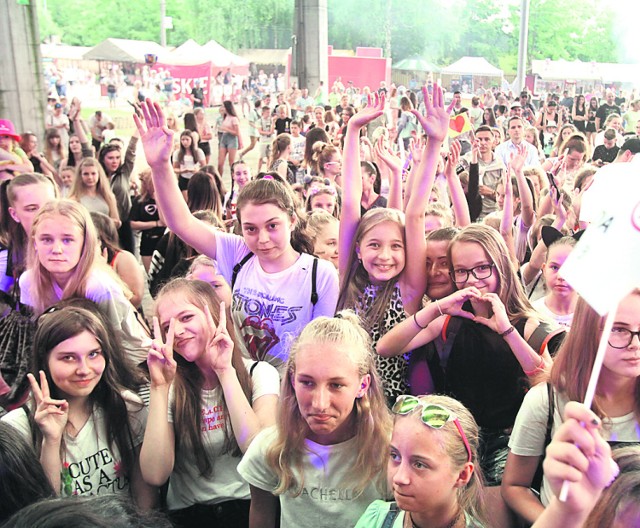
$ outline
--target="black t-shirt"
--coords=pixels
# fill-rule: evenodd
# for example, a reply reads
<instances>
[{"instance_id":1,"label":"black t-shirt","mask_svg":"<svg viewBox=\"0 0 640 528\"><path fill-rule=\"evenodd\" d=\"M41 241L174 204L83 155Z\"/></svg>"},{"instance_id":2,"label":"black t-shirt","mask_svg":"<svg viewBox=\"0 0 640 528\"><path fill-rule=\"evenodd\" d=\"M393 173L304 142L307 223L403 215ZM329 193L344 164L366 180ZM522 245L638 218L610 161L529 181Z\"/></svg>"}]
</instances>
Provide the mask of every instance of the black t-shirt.
<instances>
[{"instance_id":1,"label":"black t-shirt","mask_svg":"<svg viewBox=\"0 0 640 528\"><path fill-rule=\"evenodd\" d=\"M593 161L601 160L605 163L612 163L617 156L619 151L619 147L615 146L608 150L605 145L600 145L595 148L593 155Z\"/></svg>"},{"instance_id":2,"label":"black t-shirt","mask_svg":"<svg viewBox=\"0 0 640 528\"><path fill-rule=\"evenodd\" d=\"M32 164L34 168L34 172L41 173L42 173L42 169L40 160L35 158L36 157L29 157L28 159Z\"/></svg>"},{"instance_id":3,"label":"black t-shirt","mask_svg":"<svg viewBox=\"0 0 640 528\"><path fill-rule=\"evenodd\" d=\"M288 118L280 119L281 118L276 119L275 124L275 128L277 135L284 133L290 133L290 126L292 119L287 117Z\"/></svg>"},{"instance_id":4,"label":"black t-shirt","mask_svg":"<svg viewBox=\"0 0 640 528\"><path fill-rule=\"evenodd\" d=\"M196 107L203 107L204 105L204 96L203 89L194 87L192 90L191 95L192 95L194 99L199 99L199 101L194 101L193 106Z\"/></svg>"},{"instance_id":5,"label":"black t-shirt","mask_svg":"<svg viewBox=\"0 0 640 528\"><path fill-rule=\"evenodd\" d=\"M618 106L614 105L608 105L607 103L603 103L598 109L596 113L596 118L600 118L600 127L603 129L604 123L608 116L615 113L621 115L621 110Z\"/></svg>"}]
</instances>

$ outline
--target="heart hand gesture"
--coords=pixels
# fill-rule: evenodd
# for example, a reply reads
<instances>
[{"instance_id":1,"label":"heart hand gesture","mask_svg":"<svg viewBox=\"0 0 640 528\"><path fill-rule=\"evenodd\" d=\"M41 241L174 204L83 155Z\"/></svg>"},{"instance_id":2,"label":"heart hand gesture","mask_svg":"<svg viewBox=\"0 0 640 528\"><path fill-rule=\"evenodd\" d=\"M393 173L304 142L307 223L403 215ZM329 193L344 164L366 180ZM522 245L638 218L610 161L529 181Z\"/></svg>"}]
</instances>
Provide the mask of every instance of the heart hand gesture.
<instances>
[{"instance_id":1,"label":"heart hand gesture","mask_svg":"<svg viewBox=\"0 0 640 528\"><path fill-rule=\"evenodd\" d=\"M476 300L489 304L491 308L492 314L490 318L475 316L474 320L479 323L483 324L491 329L496 333L501 334L508 330L512 325L507 315L505 306L496 293L486 293Z\"/></svg>"},{"instance_id":2,"label":"heart hand gesture","mask_svg":"<svg viewBox=\"0 0 640 528\"><path fill-rule=\"evenodd\" d=\"M159 103L147 99L141 104L142 118L137 111L133 116L135 123L143 145L147 163L152 167L168 163L170 163L170 158L173 145L173 132L166 125L164 113Z\"/></svg>"},{"instance_id":3,"label":"heart hand gesture","mask_svg":"<svg viewBox=\"0 0 640 528\"><path fill-rule=\"evenodd\" d=\"M205 315L209 328L212 329L212 334L207 344L207 355L209 363L213 371L217 374L232 368L232 356L234 347L234 343L228 332L226 324L226 318L225 303L221 302L219 308L219 322L217 328L210 313L209 307L205 304Z\"/></svg>"},{"instance_id":4,"label":"heart hand gesture","mask_svg":"<svg viewBox=\"0 0 640 528\"><path fill-rule=\"evenodd\" d=\"M437 301L441 311L452 316L458 316L473 320L475 318L474 314L463 309L462 307L465 302L470 299L479 299L483 296L478 289L474 287L469 287L457 291L446 297Z\"/></svg>"},{"instance_id":5,"label":"heart hand gesture","mask_svg":"<svg viewBox=\"0 0 640 528\"><path fill-rule=\"evenodd\" d=\"M152 387L157 387L170 386L176 376L177 364L173 356L173 352L175 325L175 319L171 319L164 343L162 337L160 325L157 317L153 317L154 334L155 338L152 342L148 353L147 362L149 370Z\"/></svg>"},{"instance_id":6,"label":"heart hand gesture","mask_svg":"<svg viewBox=\"0 0 640 528\"><path fill-rule=\"evenodd\" d=\"M69 403L65 400L58 400L50 398L50 392L47 379L43 370L39 371L40 379L40 386L32 373L27 375L29 380L36 405L35 415L34 418L45 438L52 441L60 441L64 432L68 419Z\"/></svg>"}]
</instances>

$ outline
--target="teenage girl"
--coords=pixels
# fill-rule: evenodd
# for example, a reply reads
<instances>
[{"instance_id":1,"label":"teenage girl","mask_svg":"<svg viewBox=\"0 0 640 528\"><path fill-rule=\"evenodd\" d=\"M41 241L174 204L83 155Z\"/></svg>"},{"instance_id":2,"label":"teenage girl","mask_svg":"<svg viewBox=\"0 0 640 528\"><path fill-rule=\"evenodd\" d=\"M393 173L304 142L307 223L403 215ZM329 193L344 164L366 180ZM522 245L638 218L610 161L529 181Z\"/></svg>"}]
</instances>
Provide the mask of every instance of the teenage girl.
<instances>
[{"instance_id":1,"label":"teenage girl","mask_svg":"<svg viewBox=\"0 0 640 528\"><path fill-rule=\"evenodd\" d=\"M287 185L268 177L247 183L238 196L237 215L243 233L243 237L214 231L204 223L195 219L184 202L176 199L179 191L169 163L171 134L164 124L164 116L159 105L148 102L142 106L146 125L137 116L133 117L142 136L147 161L152 169L158 202L169 228L194 249L216 260L224 277L232 286L234 297L232 312L234 323L253 359L268 359L276 365L282 365L288 356L285 343L288 336L296 336L308 322L321 315L332 315L335 311L338 282L335 270L328 262L320 260L315 263L313 257L304 251L312 251L311 245L296 228L298 220L294 207L293 193Z\"/></svg>"},{"instance_id":2,"label":"teenage girl","mask_svg":"<svg viewBox=\"0 0 640 528\"><path fill-rule=\"evenodd\" d=\"M10 293L15 282L25 269L31 229L35 215L45 203L56 198L57 192L56 186L52 180L40 174L34 173L24 173L3 184L1 195L0 263L0 291Z\"/></svg>"},{"instance_id":3,"label":"teenage girl","mask_svg":"<svg viewBox=\"0 0 640 528\"><path fill-rule=\"evenodd\" d=\"M86 298L96 303L114 326L119 335L126 350L135 361L145 360L145 352L141 341L147 337L146 330L137 318L135 309L125 295L126 287L108 265L99 258L99 243L95 228L86 209L76 202L62 199L48 202L40 210L33 221L28 252L28 268L20 277L20 301L34 310L35 315L39 315L58 301L75 297Z\"/></svg>"},{"instance_id":4,"label":"teenage girl","mask_svg":"<svg viewBox=\"0 0 640 528\"><path fill-rule=\"evenodd\" d=\"M225 221L232 221L236 219L236 210L238 195L242 189L252 178L250 168L243 160L232 163L231 169L232 179L230 191L224 196L224 201Z\"/></svg>"},{"instance_id":5,"label":"teenage girl","mask_svg":"<svg viewBox=\"0 0 640 528\"><path fill-rule=\"evenodd\" d=\"M235 161L237 151L243 147L239 121L233 104L230 100L225 100L220 108L223 118L222 122L217 128L219 135L219 144L218 171L220 175L224 175L224 164L228 154L229 164L230 168Z\"/></svg>"},{"instance_id":6,"label":"teenage girl","mask_svg":"<svg viewBox=\"0 0 640 528\"><path fill-rule=\"evenodd\" d=\"M389 486L394 492L395 503L380 501L373 502L360 519L355 528L402 528L406 526L425 526L458 528L486 526L482 488L483 480L478 461L479 429L470 412L456 400L445 396L417 396L401 395L397 400L392 410L395 415L387 471Z\"/></svg>"},{"instance_id":7,"label":"teenage girl","mask_svg":"<svg viewBox=\"0 0 640 528\"><path fill-rule=\"evenodd\" d=\"M503 484L503 495L512 509L528 521L533 522L552 498L547 483L543 481L540 499L529 489L545 447L545 432L549 419L551 403L548 396L553 395L553 406L552 433L559 427L564 408L568 401L583 401L598 347L604 321L581 297L577 303L572 326L554 361L549 382L551 387L541 384L534 387L527 393L517 418L509 445L511 449L507 462ZM621 301L617 310L592 408L604 423L603 433L606 439L617 444L640 441L640 401L638 397L640 384L640 341L637 333L640 328L640 290L636 290Z\"/></svg>"},{"instance_id":8,"label":"teenage girl","mask_svg":"<svg viewBox=\"0 0 640 528\"><path fill-rule=\"evenodd\" d=\"M390 419L374 364L370 338L351 312L341 312L335 317L320 317L307 325L292 346L283 379L276 427L264 430L253 441L238 468L240 474L251 485L251 528L272 528L276 526L278 502L281 510L280 525L320 528L332 528L336 526L353 526L371 501L385 497L384 482L385 457L391 426Z\"/></svg>"},{"instance_id":9,"label":"teenage girl","mask_svg":"<svg viewBox=\"0 0 640 528\"><path fill-rule=\"evenodd\" d=\"M209 164L211 153L211 148L210 141L212 140L213 136L212 130L206 119L205 108L199 107L194 109L194 114L197 128L198 138L199 136L198 148L205 154L205 164Z\"/></svg>"},{"instance_id":10,"label":"teenage girl","mask_svg":"<svg viewBox=\"0 0 640 528\"><path fill-rule=\"evenodd\" d=\"M542 270L547 292L545 296L533 302L533 307L546 317L554 320L559 324L570 329L578 297L577 293L559 274L560 269L575 247L579 236L564 236L554 228L549 226L542 226L542 240L547 248L546 257Z\"/></svg>"},{"instance_id":11,"label":"teenage girl","mask_svg":"<svg viewBox=\"0 0 640 528\"><path fill-rule=\"evenodd\" d=\"M45 157L50 165L54 166L56 170L59 170L61 163L65 161L66 157L61 139L60 132L56 129L49 129L45 131L44 151Z\"/></svg>"},{"instance_id":12,"label":"teenage girl","mask_svg":"<svg viewBox=\"0 0 640 528\"><path fill-rule=\"evenodd\" d=\"M318 257L329 261L338 269L338 250L339 220L324 210L316 209L309 214L307 218L307 228L309 231L313 245L313 253Z\"/></svg>"},{"instance_id":13,"label":"teenage girl","mask_svg":"<svg viewBox=\"0 0 640 528\"><path fill-rule=\"evenodd\" d=\"M204 255L198 255L193 261L186 276L187 280L198 280L208 282L223 303L227 306L231 306L232 302L232 294L230 286L219 272L216 261Z\"/></svg>"},{"instance_id":14,"label":"teenage girl","mask_svg":"<svg viewBox=\"0 0 640 528\"><path fill-rule=\"evenodd\" d=\"M362 188L359 153L359 130L368 123L381 116L384 110L384 96L370 100L368 105L348 121L344 153L344 202L340 220L339 249L339 266L341 286L338 308L353 308L363 319L365 327L370 331L375 347L379 338L409 314L413 314L420 308L426 287L426 244L424 236L424 211L426 199L433 185L440 149L448 128L448 115L443 106L442 89L437 87L434 93L434 103L426 94L427 112L426 118L416 112L429 138L422 160L411 183L405 217L399 211L383 208L373 209L360 219ZM400 356L389 359L377 359L377 366L383 381L385 393L391 404L399 394L406 393L406 358Z\"/></svg>"},{"instance_id":15,"label":"teenage girl","mask_svg":"<svg viewBox=\"0 0 640 528\"><path fill-rule=\"evenodd\" d=\"M165 230L155 200L155 191L150 169L147 169L140 172L139 176L140 184L140 193L134 198L130 215L131 228L141 233L140 240L139 254L145 269L148 274L153 253Z\"/></svg>"},{"instance_id":16,"label":"teenage girl","mask_svg":"<svg viewBox=\"0 0 640 528\"><path fill-rule=\"evenodd\" d=\"M109 182L104 171L98 161L93 158L84 158L78 165L76 171L76 175L68 198L77 201L83 205L90 212L98 212L106 215L113 219L118 228L121 224L118 213L115 195L109 186Z\"/></svg>"},{"instance_id":17,"label":"teenage girl","mask_svg":"<svg viewBox=\"0 0 640 528\"><path fill-rule=\"evenodd\" d=\"M324 184L317 186L313 186L308 189L305 208L308 213L312 211L320 209L324 210L336 218L340 218L340 209L338 201L338 192L334 185L328 185Z\"/></svg>"},{"instance_id":18,"label":"teenage girl","mask_svg":"<svg viewBox=\"0 0 640 528\"><path fill-rule=\"evenodd\" d=\"M102 213L91 212L91 219L96 229L100 245L102 258L104 258L110 267L116 272L131 294L129 298L130 301L136 309L141 309L143 295L145 288L145 280L143 272L135 256L131 253L121 248L119 244L116 226L112 219Z\"/></svg>"},{"instance_id":19,"label":"teenage girl","mask_svg":"<svg viewBox=\"0 0 640 528\"><path fill-rule=\"evenodd\" d=\"M225 307L209 284L196 280L176 279L165 286L158 295L154 320L154 339L147 360L151 380L149 416L140 458L143 477L151 484L161 486L169 479L167 505L175 526L248 527L249 501L249 487L237 474L238 461L256 434L264 427L274 423L279 381L277 370L263 362L255 363L243 358L233 337L233 328L227 321Z\"/></svg>"},{"instance_id":20,"label":"teenage girl","mask_svg":"<svg viewBox=\"0 0 640 528\"><path fill-rule=\"evenodd\" d=\"M313 146L313 162L318 176L329 180L333 185L340 184L339 178L342 171L342 157L338 148L328 143L316 142Z\"/></svg>"},{"instance_id":21,"label":"teenage girl","mask_svg":"<svg viewBox=\"0 0 640 528\"><path fill-rule=\"evenodd\" d=\"M147 410L140 398L124 385L118 369L135 369L123 354L122 349L96 313L76 306L66 306L40 317L33 348L32 371L37 374L29 374L33 398L30 404L9 413L3 419L15 427L28 439L32 441L53 489L62 496L113 494L128 493L141 508L149 508L156 503L156 491L144 482L140 473L138 456L147 417Z\"/></svg>"},{"instance_id":22,"label":"teenage girl","mask_svg":"<svg viewBox=\"0 0 640 528\"><path fill-rule=\"evenodd\" d=\"M284 133L278 135L273 141L271 149L271 154L268 166L270 171L278 172L282 179L287 181L291 184L295 184L295 177L288 164L291 151L291 135L288 133Z\"/></svg>"},{"instance_id":23,"label":"teenage girl","mask_svg":"<svg viewBox=\"0 0 640 528\"><path fill-rule=\"evenodd\" d=\"M592 148L594 147L596 132L596 114L599 107L599 103L597 97L594 96L593 95L589 101L587 113L586 138Z\"/></svg>"},{"instance_id":24,"label":"teenage girl","mask_svg":"<svg viewBox=\"0 0 640 528\"><path fill-rule=\"evenodd\" d=\"M205 164L205 155L201 149L197 147L194 141L192 131L186 130L180 134L180 148L173 154L173 167L175 172L178 176L179 187L186 199L186 192L189 181L194 174L199 171L200 167Z\"/></svg>"}]
</instances>

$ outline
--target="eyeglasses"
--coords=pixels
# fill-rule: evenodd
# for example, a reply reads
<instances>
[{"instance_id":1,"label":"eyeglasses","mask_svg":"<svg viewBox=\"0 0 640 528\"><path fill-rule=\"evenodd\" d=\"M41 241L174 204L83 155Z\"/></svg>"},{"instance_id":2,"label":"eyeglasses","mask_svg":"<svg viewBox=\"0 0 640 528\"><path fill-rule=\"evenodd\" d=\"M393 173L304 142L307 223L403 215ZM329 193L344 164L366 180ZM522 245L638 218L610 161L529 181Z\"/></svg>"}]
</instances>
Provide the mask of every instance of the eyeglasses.
<instances>
[{"instance_id":1,"label":"eyeglasses","mask_svg":"<svg viewBox=\"0 0 640 528\"><path fill-rule=\"evenodd\" d=\"M342 161L330 161L325 163L324 166L331 165L342 165Z\"/></svg>"},{"instance_id":2,"label":"eyeglasses","mask_svg":"<svg viewBox=\"0 0 640 528\"><path fill-rule=\"evenodd\" d=\"M488 278L492 275L495 264L491 263L492 264L484 264L476 266L470 269L455 269L449 273L454 283L463 283L467 281L471 273L476 279L480 280Z\"/></svg>"},{"instance_id":3,"label":"eyeglasses","mask_svg":"<svg viewBox=\"0 0 640 528\"><path fill-rule=\"evenodd\" d=\"M453 422L457 429L464 443L468 456L468 462L472 461L472 452L467 438L457 417L453 412L438 404L428 404L421 401L419 397L408 395L399 395L392 409L393 414L406 415L411 413L418 407L422 407L420 418L425 425L437 430L441 429L449 422Z\"/></svg>"},{"instance_id":4,"label":"eyeglasses","mask_svg":"<svg viewBox=\"0 0 640 528\"><path fill-rule=\"evenodd\" d=\"M632 342L634 336L637 336L640 341L640 331L634 332L628 329L619 327L612 328L608 343L612 348L621 349L627 348Z\"/></svg>"}]
</instances>

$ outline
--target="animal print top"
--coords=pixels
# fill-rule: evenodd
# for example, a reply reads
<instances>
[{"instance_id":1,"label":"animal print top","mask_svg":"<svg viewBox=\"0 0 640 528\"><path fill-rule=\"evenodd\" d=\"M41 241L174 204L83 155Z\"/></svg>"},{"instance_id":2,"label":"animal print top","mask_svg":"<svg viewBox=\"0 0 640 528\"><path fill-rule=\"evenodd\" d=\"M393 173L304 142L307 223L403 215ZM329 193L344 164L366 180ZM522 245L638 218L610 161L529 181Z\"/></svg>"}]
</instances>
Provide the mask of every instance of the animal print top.
<instances>
[{"instance_id":1,"label":"animal print top","mask_svg":"<svg viewBox=\"0 0 640 528\"><path fill-rule=\"evenodd\" d=\"M383 384L384 393L390 406L395 402L397 395L408 394L407 375L407 370L409 354L401 355L389 358L382 357L376 354L375 359L377 369ZM378 340L396 325L407 318L403 305L399 286L396 282L394 290L390 299L389 305L383 321L375 323L371 328L370 333L375 350ZM355 311L361 316L366 313L374 303L379 287L374 285L368 285L365 289Z\"/></svg>"}]
</instances>

